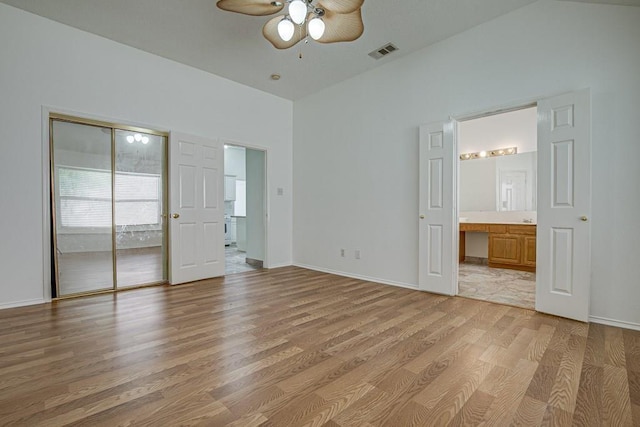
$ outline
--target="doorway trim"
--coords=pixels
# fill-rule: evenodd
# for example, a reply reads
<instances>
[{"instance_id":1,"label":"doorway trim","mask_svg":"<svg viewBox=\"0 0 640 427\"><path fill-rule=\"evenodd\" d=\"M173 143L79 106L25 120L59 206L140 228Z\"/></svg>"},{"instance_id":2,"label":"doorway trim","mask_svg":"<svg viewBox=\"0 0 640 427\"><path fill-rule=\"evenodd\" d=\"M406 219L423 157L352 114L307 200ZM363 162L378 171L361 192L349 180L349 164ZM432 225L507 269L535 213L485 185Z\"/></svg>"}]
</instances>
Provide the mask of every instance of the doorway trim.
<instances>
[{"instance_id":1,"label":"doorway trim","mask_svg":"<svg viewBox=\"0 0 640 427\"><path fill-rule=\"evenodd\" d=\"M542 198L540 190L543 186L538 185L538 213L541 209L540 202L545 208L555 209L545 217L544 230L537 229L537 234L545 238L546 254L539 250L536 258L547 257L548 264L542 265L545 282L536 281L536 310L587 322L589 318L590 270L590 225L583 226L584 222L588 222L591 209L590 185L591 179L590 155L591 149L591 92L588 87L536 99L538 130L537 140L538 150L545 143L547 160L538 161L537 166L551 181L552 188L547 189ZM442 200L441 195L446 193L453 199L447 208L451 211L444 220L441 215L434 220L442 222L438 225L459 232L459 211L456 203L459 193L457 182L451 183L459 173L458 161L453 161L453 152L457 152L456 130L458 119L481 117L490 112L500 112L504 108L489 108L483 112L452 116L445 120L420 126L420 219L428 226L423 210L423 198L428 193L426 184L434 187L433 192L437 201ZM456 295L457 281L453 280L442 282L431 280L419 270L420 290ZM574 166L573 159L574 140L578 142L580 162ZM456 235L453 231L449 237L448 248L460 246ZM534 102L509 103L504 109L518 109ZM438 181L423 181L423 170L435 174ZM429 243L441 248L432 257L442 265L442 244ZM578 255L573 249L574 233L580 240L576 247L583 249ZM447 252L444 264L455 270ZM425 262L422 255L424 243L420 240L420 263ZM552 192L561 199L544 201ZM440 165L446 160L447 171L443 174ZM578 189L572 190L575 183L585 183ZM569 311L563 309L568 301L572 303ZM445 206L439 202L433 205L441 209ZM548 289L541 287L548 280L550 285ZM547 230L551 233L554 240L550 242ZM580 199L573 200L574 190ZM567 162L567 169L562 169L563 161ZM445 189L442 184L445 178L448 182ZM443 147L447 147L443 155L435 150L443 151ZM579 176L567 172L575 170ZM428 168L422 165L429 160ZM442 143L447 138L447 144Z\"/></svg>"},{"instance_id":2,"label":"doorway trim","mask_svg":"<svg viewBox=\"0 0 640 427\"><path fill-rule=\"evenodd\" d=\"M269 179L269 149L263 146L225 138L220 138L220 141L223 145L227 145L264 152L264 165L265 169L264 174L264 196L263 210L264 220L264 253L263 268L267 269L271 268L270 262L269 249L270 246L269 241L270 215L270 202Z\"/></svg>"},{"instance_id":3,"label":"doorway trim","mask_svg":"<svg viewBox=\"0 0 640 427\"><path fill-rule=\"evenodd\" d=\"M512 103L459 115L449 116L454 125L453 140L454 138L454 153L455 157L454 166L454 192L455 220L453 225L455 236L460 236L460 161L460 147L459 140L460 136L459 127L461 122L490 117L494 116L536 107L537 108L539 100L544 99L543 97L538 99ZM456 274L453 286L454 295L459 295L459 269L456 269ZM454 239L456 254L460 252L460 238ZM538 176L539 168L539 162L536 162L536 177ZM538 285L537 277L536 279L534 292ZM536 142L538 137L536 130ZM535 293L534 295L534 307L535 305Z\"/></svg>"}]
</instances>

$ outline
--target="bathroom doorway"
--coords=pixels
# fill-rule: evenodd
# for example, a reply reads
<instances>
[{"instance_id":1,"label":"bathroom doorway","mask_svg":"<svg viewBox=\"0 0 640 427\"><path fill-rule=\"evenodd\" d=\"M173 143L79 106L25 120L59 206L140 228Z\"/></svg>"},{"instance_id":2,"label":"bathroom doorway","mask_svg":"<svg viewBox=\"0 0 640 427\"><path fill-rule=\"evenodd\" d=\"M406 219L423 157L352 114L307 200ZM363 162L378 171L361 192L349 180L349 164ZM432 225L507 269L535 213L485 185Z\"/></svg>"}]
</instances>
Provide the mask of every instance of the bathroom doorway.
<instances>
[{"instance_id":1,"label":"bathroom doorway","mask_svg":"<svg viewBox=\"0 0 640 427\"><path fill-rule=\"evenodd\" d=\"M458 295L465 297L506 304L531 309L535 309L536 279L537 167L537 106L520 109L458 122L458 170L459 242Z\"/></svg>"},{"instance_id":2,"label":"bathroom doorway","mask_svg":"<svg viewBox=\"0 0 640 427\"><path fill-rule=\"evenodd\" d=\"M266 151L229 143L225 143L224 147L225 181L225 203L225 275L253 271L262 269L266 260Z\"/></svg>"}]
</instances>

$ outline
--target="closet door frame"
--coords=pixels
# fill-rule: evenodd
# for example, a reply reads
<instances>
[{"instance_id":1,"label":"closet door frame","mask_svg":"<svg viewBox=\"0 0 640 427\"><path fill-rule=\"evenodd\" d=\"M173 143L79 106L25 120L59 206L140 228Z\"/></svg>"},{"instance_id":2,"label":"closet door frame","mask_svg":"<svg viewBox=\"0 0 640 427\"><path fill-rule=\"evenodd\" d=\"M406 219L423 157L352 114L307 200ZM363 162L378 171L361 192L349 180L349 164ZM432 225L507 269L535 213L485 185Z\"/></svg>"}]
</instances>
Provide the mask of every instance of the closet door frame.
<instances>
[{"instance_id":1,"label":"closet door frame","mask_svg":"<svg viewBox=\"0 0 640 427\"><path fill-rule=\"evenodd\" d=\"M113 293L118 291L117 282L117 258L115 205L116 149L115 136L116 130L120 130L148 134L163 137L165 142L163 152L162 206L161 221L163 233L164 250L163 261L166 265L163 267L167 272L168 260L169 229L167 223L168 195L168 156L169 132L136 125L131 123L127 124L120 121L91 117L73 112L62 112L58 109L42 107L42 122L43 147L42 152L43 192L43 299L47 302L54 300L97 294ZM111 241L113 285L112 289L103 289L95 291L82 292L65 295L60 295L58 257L56 252L57 244L54 177L55 170L54 157L53 124L56 121L111 129L111 204L112 212ZM155 286L168 283L168 276L163 281L143 284L139 286L128 286L122 290L127 290L144 287ZM53 296L52 277L56 278L56 295Z\"/></svg>"}]
</instances>

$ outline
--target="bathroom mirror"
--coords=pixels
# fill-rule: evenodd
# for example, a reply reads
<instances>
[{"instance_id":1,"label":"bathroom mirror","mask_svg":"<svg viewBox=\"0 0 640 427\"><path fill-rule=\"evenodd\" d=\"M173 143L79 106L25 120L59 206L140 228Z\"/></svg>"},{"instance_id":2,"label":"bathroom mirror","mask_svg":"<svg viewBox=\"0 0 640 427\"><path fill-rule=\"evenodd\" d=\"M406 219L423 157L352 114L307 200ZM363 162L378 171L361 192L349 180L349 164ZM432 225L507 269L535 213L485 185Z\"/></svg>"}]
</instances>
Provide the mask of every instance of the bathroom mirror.
<instances>
[{"instance_id":1,"label":"bathroom mirror","mask_svg":"<svg viewBox=\"0 0 640 427\"><path fill-rule=\"evenodd\" d=\"M536 186L537 152L526 152L512 155L460 161L459 174L459 195L460 211L536 211Z\"/></svg>"}]
</instances>

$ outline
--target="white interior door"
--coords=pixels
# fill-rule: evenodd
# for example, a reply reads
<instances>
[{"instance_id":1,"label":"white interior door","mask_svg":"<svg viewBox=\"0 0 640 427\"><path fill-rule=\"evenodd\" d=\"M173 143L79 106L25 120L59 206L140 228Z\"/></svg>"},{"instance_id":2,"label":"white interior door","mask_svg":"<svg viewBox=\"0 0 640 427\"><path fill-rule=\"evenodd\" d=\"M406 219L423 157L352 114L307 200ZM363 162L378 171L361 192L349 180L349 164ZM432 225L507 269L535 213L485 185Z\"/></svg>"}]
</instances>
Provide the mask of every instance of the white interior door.
<instances>
[{"instance_id":1,"label":"white interior door","mask_svg":"<svg viewBox=\"0 0 640 427\"><path fill-rule=\"evenodd\" d=\"M458 268L456 252L457 244L458 225L454 220L456 216L456 208L454 154L454 121L427 124L420 127L419 180L419 289L431 292L452 295L457 294L457 279Z\"/></svg>"},{"instance_id":2,"label":"white interior door","mask_svg":"<svg viewBox=\"0 0 640 427\"><path fill-rule=\"evenodd\" d=\"M590 160L590 92L585 90L543 100L538 103L538 162L539 166L538 185L537 265L536 310L543 312L583 321L588 321L590 285L590 227L589 220L591 203Z\"/></svg>"},{"instance_id":3,"label":"white interior door","mask_svg":"<svg viewBox=\"0 0 640 427\"><path fill-rule=\"evenodd\" d=\"M170 232L170 284L176 284L224 275L224 151L223 144L217 141L172 132L170 138L170 155L169 168L170 190L169 210Z\"/></svg>"}]
</instances>

